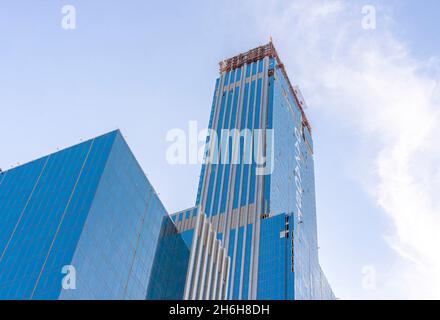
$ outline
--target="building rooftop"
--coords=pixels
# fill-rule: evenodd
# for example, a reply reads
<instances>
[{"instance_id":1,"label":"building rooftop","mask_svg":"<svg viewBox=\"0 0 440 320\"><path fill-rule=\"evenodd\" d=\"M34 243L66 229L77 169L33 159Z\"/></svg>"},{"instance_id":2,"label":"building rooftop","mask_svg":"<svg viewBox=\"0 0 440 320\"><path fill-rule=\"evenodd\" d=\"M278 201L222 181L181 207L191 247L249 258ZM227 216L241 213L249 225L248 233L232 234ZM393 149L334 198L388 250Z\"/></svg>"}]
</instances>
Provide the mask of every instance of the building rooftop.
<instances>
[{"instance_id":1,"label":"building rooftop","mask_svg":"<svg viewBox=\"0 0 440 320\"><path fill-rule=\"evenodd\" d=\"M296 101L302 115L303 125L307 127L310 133L312 132L310 123L304 111L305 104L298 90L295 90L291 83L289 78L285 70L285 67L281 60L273 44L272 39L269 43L255 48L225 60L219 61L219 69L220 73L227 72L239 68L244 65L252 63L262 59L266 57L270 57L275 59L277 63L276 68L280 70L285 78L287 82L291 92L293 96Z\"/></svg>"}]
</instances>

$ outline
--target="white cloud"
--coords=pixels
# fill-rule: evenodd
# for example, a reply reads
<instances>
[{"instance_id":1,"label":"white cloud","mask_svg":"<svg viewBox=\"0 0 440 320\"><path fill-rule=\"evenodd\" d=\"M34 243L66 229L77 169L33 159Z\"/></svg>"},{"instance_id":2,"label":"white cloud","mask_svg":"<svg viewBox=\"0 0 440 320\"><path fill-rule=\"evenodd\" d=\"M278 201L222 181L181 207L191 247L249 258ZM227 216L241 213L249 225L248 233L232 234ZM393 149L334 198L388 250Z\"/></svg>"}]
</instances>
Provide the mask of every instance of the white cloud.
<instances>
[{"instance_id":1,"label":"white cloud","mask_svg":"<svg viewBox=\"0 0 440 320\"><path fill-rule=\"evenodd\" d=\"M289 73L295 75L307 92L320 92L306 97L312 107L326 106L331 109L337 119L351 124L352 128L358 127L366 141L376 141L367 147L373 156L368 165L369 170L358 174L359 184L366 186L365 181L372 181L367 186L368 191L394 226L392 235L384 235L390 245L401 257L390 272L389 285L395 290L404 290L406 298L440 298L440 198L437 193L440 188L440 112L438 58L422 61L412 57L405 44L397 39L390 30L389 25L392 20L383 8L378 8L377 30L367 31L361 28L361 7L341 1L325 1L295 1L266 8L265 2L260 5L255 13L262 27L260 31L272 34L288 55L283 57L288 64Z\"/></svg>"}]
</instances>

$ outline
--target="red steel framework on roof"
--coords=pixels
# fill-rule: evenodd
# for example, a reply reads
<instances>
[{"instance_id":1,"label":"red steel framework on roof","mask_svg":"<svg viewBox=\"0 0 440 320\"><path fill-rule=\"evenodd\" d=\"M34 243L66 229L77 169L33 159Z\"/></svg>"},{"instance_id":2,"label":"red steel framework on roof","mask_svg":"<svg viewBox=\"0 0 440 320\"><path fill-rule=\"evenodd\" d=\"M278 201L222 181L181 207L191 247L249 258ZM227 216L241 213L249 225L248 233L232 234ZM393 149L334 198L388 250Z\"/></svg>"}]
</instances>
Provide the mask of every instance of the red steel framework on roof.
<instances>
[{"instance_id":1,"label":"red steel framework on roof","mask_svg":"<svg viewBox=\"0 0 440 320\"><path fill-rule=\"evenodd\" d=\"M265 57L271 57L276 59L277 63L277 68L280 69L288 84L291 92L295 99L302 115L302 119L303 125L307 127L311 135L311 126L304 111L303 106L296 92L291 84L290 80L285 70L284 64L282 63L271 40L269 43L250 50L244 53L240 54L228 59L224 60L219 63L220 69L220 73L227 72L239 68L245 64L249 64L255 62L264 58Z\"/></svg>"}]
</instances>

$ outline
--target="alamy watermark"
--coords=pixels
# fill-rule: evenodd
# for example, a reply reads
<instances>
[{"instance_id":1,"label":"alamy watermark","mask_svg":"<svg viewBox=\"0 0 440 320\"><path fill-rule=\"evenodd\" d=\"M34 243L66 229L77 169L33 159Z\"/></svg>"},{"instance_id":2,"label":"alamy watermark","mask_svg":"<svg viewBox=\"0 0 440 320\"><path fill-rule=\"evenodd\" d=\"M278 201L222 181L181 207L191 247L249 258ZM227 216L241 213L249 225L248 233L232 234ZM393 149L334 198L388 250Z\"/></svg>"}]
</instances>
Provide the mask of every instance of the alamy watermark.
<instances>
[{"instance_id":1,"label":"alamy watermark","mask_svg":"<svg viewBox=\"0 0 440 320\"><path fill-rule=\"evenodd\" d=\"M365 290L375 290L376 288L376 268L371 265L367 265L362 268L362 288Z\"/></svg>"},{"instance_id":2,"label":"alamy watermark","mask_svg":"<svg viewBox=\"0 0 440 320\"><path fill-rule=\"evenodd\" d=\"M361 10L363 17L361 21L361 25L364 30L375 30L376 28L376 10L375 6L371 5L364 5Z\"/></svg>"},{"instance_id":3,"label":"alamy watermark","mask_svg":"<svg viewBox=\"0 0 440 320\"><path fill-rule=\"evenodd\" d=\"M187 133L185 130L176 128L169 130L166 136L166 140L171 143L166 152L166 159L169 164L199 164L254 164L256 167L256 175L267 175L273 173L274 161L274 129L224 129L218 130L208 129L204 129L199 132L196 121L189 121Z\"/></svg>"},{"instance_id":4,"label":"alamy watermark","mask_svg":"<svg viewBox=\"0 0 440 320\"><path fill-rule=\"evenodd\" d=\"M62 267L61 273L66 275L62 277L62 288L65 290L75 290L76 288L76 270L74 266L72 265L66 265Z\"/></svg>"},{"instance_id":5,"label":"alamy watermark","mask_svg":"<svg viewBox=\"0 0 440 320\"><path fill-rule=\"evenodd\" d=\"M75 30L76 28L76 8L72 5L64 5L61 10L62 18L61 23L61 27L65 30Z\"/></svg>"}]
</instances>

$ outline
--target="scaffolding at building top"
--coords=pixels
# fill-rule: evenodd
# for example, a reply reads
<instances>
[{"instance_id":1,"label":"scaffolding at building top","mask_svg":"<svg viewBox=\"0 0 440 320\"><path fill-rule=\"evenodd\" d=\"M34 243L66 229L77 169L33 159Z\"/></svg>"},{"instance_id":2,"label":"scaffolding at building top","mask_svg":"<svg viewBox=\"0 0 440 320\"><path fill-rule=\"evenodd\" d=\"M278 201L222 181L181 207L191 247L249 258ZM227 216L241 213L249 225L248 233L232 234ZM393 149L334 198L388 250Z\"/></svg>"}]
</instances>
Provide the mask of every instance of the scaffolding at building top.
<instances>
[{"instance_id":1,"label":"scaffolding at building top","mask_svg":"<svg viewBox=\"0 0 440 320\"><path fill-rule=\"evenodd\" d=\"M294 89L286 72L284 64L282 63L274 46L272 40L267 44L257 47L246 52L240 54L228 59L224 60L219 63L220 73L222 73L234 70L246 64L253 63L266 57L271 57L275 59L277 63L276 68L280 70L287 82L290 90L293 96L296 101L302 116L303 125L307 127L311 135L312 130L311 126L306 115L304 111L305 104L304 100L300 96L299 91Z\"/></svg>"}]
</instances>

